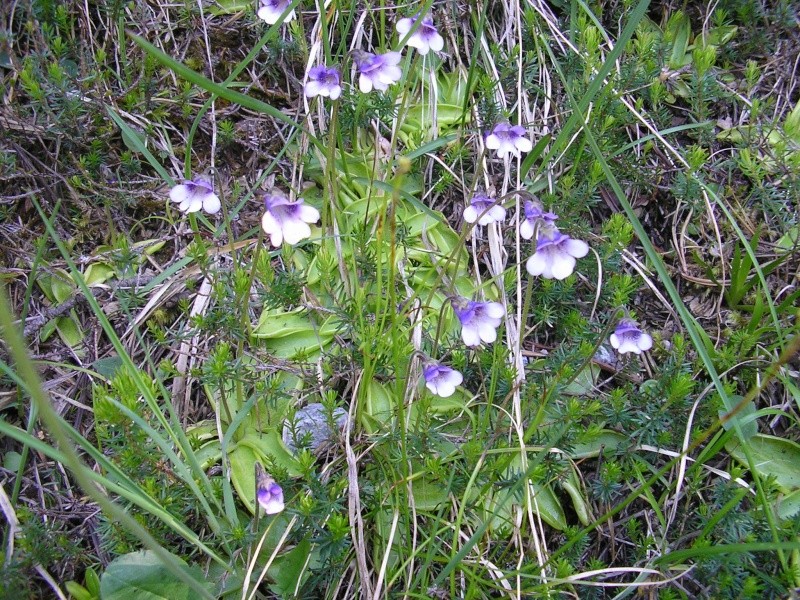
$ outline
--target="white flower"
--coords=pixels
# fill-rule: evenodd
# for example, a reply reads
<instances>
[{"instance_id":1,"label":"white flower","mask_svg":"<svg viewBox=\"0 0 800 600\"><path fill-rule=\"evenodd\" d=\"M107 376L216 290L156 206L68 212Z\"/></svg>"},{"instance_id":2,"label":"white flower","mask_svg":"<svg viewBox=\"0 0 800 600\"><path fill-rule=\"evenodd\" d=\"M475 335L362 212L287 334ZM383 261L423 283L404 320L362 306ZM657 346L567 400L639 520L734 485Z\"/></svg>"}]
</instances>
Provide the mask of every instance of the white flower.
<instances>
[{"instance_id":1,"label":"white flower","mask_svg":"<svg viewBox=\"0 0 800 600\"><path fill-rule=\"evenodd\" d=\"M552 226L559 216L550 212L543 212L541 205L535 202L529 201L525 201L524 208L525 217L519 227L520 237L527 240L533 238L537 223L541 226Z\"/></svg>"},{"instance_id":2,"label":"white flower","mask_svg":"<svg viewBox=\"0 0 800 600\"><path fill-rule=\"evenodd\" d=\"M179 203L178 209L182 212L187 213L192 213L201 210L201 208L210 214L215 214L221 209L221 202L217 195L213 192L213 188L211 184L208 180L201 178L194 180L189 180L172 188L170 192L170 199L174 202Z\"/></svg>"},{"instance_id":3,"label":"white flower","mask_svg":"<svg viewBox=\"0 0 800 600\"><path fill-rule=\"evenodd\" d=\"M640 329L635 322L629 319L622 319L615 329L615 332L611 334L610 339L611 345L621 354L632 352L636 354L649 350L653 346L653 341L651 336Z\"/></svg>"},{"instance_id":4,"label":"white flower","mask_svg":"<svg viewBox=\"0 0 800 600\"><path fill-rule=\"evenodd\" d=\"M303 200L299 199L293 202L288 199L283 193L279 191L275 193L266 195L264 199L266 211L262 218L262 228L270 237L271 242L274 247L280 246L284 240L289 244L293 245L306 238L310 237L311 233L309 224L318 222L320 216L319 211L315 208L305 205Z\"/></svg>"},{"instance_id":5,"label":"white flower","mask_svg":"<svg viewBox=\"0 0 800 600\"><path fill-rule=\"evenodd\" d=\"M333 67L329 68L323 65L319 65L310 69L308 75L308 79L304 90L307 97L321 96L326 97L330 97L332 101L338 99L342 91L339 71Z\"/></svg>"},{"instance_id":6,"label":"white flower","mask_svg":"<svg viewBox=\"0 0 800 600\"><path fill-rule=\"evenodd\" d=\"M451 396L455 391L456 387L463 382L463 377L460 372L444 365L433 362L424 367L423 375L426 382L426 387L435 395L445 398Z\"/></svg>"},{"instance_id":7,"label":"white flower","mask_svg":"<svg viewBox=\"0 0 800 600\"><path fill-rule=\"evenodd\" d=\"M487 225L494 222L502 222L506 214L506 210L502 205L498 204L496 199L491 198L483 194L477 193L471 199L470 206L466 207L463 214L464 220L469 223L474 223L476 222L480 225Z\"/></svg>"},{"instance_id":8,"label":"white flower","mask_svg":"<svg viewBox=\"0 0 800 600\"><path fill-rule=\"evenodd\" d=\"M498 157L503 158L510 153L519 158L521 152L530 152L532 149L532 142L526 136L526 130L520 125L513 126L508 123L498 123L494 127L489 135L488 134L485 141L487 149L496 150Z\"/></svg>"},{"instance_id":9,"label":"white flower","mask_svg":"<svg viewBox=\"0 0 800 600\"><path fill-rule=\"evenodd\" d=\"M479 346L482 341L488 343L494 342L497 336L496 329L500 324L506 312L501 303L494 302L485 302L469 301L464 298L458 298L451 301L454 311L462 326L462 339L466 346Z\"/></svg>"},{"instance_id":10,"label":"white flower","mask_svg":"<svg viewBox=\"0 0 800 600\"><path fill-rule=\"evenodd\" d=\"M354 51L354 58L360 74L359 81L359 89L364 93L369 93L374 89L382 91L388 90L388 86L398 81L402 75L402 71L398 66L402 55L398 52L389 52L377 55L361 51Z\"/></svg>"},{"instance_id":11,"label":"white flower","mask_svg":"<svg viewBox=\"0 0 800 600\"><path fill-rule=\"evenodd\" d=\"M256 15L267 23L271 25L276 23L285 10L289 7L292 2L291 0L259 0L259 7ZM286 23L294 19L296 15L293 8L282 22Z\"/></svg>"},{"instance_id":12,"label":"white flower","mask_svg":"<svg viewBox=\"0 0 800 600\"><path fill-rule=\"evenodd\" d=\"M256 495L258 503L264 510L267 515L277 514L285 509L282 487L276 483L274 479L267 474L261 464L256 461L255 465L256 489Z\"/></svg>"},{"instance_id":13,"label":"white flower","mask_svg":"<svg viewBox=\"0 0 800 600\"><path fill-rule=\"evenodd\" d=\"M552 278L563 280L572 273L576 264L576 259L584 256L588 253L589 247L584 241L572 239L554 228L548 232L541 232L537 240L537 250L527 261L526 266L528 272L535 276L539 275L548 279Z\"/></svg>"},{"instance_id":14,"label":"white flower","mask_svg":"<svg viewBox=\"0 0 800 600\"><path fill-rule=\"evenodd\" d=\"M420 55L426 55L431 50L437 52L442 50L444 45L444 41L442 37L438 32L430 16L426 16L422 18L421 23L414 33L407 40L407 45L418 49ZM396 29L402 38L411 30L417 20L419 20L419 16L408 18L404 18L399 20L396 25Z\"/></svg>"}]
</instances>

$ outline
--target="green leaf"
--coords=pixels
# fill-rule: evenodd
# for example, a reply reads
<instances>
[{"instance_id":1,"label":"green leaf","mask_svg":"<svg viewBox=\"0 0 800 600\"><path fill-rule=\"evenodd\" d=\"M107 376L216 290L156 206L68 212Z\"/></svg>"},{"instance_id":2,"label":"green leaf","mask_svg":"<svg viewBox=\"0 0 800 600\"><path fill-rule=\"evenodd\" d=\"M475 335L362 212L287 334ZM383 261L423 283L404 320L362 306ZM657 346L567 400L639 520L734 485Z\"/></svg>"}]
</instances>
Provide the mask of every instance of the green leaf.
<instances>
[{"instance_id":1,"label":"green leaf","mask_svg":"<svg viewBox=\"0 0 800 600\"><path fill-rule=\"evenodd\" d=\"M56 320L56 328L62 340L69 346L74 349L78 349L85 338L85 334L77 323L77 317L74 316L70 317L58 317ZM74 315L74 311L69 312Z\"/></svg>"},{"instance_id":2,"label":"green leaf","mask_svg":"<svg viewBox=\"0 0 800 600\"><path fill-rule=\"evenodd\" d=\"M308 538L303 538L297 546L274 562L268 571L269 576L274 580L275 585L271 586L272 591L276 593L282 598L294 598L297 590L302 583L305 574L307 576L306 568L310 560L312 551L311 543Z\"/></svg>"},{"instance_id":3,"label":"green leaf","mask_svg":"<svg viewBox=\"0 0 800 600\"><path fill-rule=\"evenodd\" d=\"M747 441L754 460L754 466L762 477L774 476L778 486L785 491L791 491L800 489L800 445L792 441L772 436L757 434ZM733 457L745 466L748 464L742 446L736 444L733 440L725 446Z\"/></svg>"},{"instance_id":4,"label":"green leaf","mask_svg":"<svg viewBox=\"0 0 800 600\"><path fill-rule=\"evenodd\" d=\"M572 449L568 454L574 460L597 457L604 451L613 452L620 446L624 447L630 443L630 438L622 434L612 430L602 430L595 438L588 442L580 443L575 444Z\"/></svg>"},{"instance_id":5,"label":"green leaf","mask_svg":"<svg viewBox=\"0 0 800 600\"><path fill-rule=\"evenodd\" d=\"M107 379L112 379L123 366L123 361L121 357L117 356L110 356L104 358L98 359L92 363L92 367L98 374Z\"/></svg>"},{"instance_id":6,"label":"green leaf","mask_svg":"<svg viewBox=\"0 0 800 600\"><path fill-rule=\"evenodd\" d=\"M95 600L95 597L84 587L74 581L69 581L65 583L66 591L73 600Z\"/></svg>"},{"instance_id":7,"label":"green leaf","mask_svg":"<svg viewBox=\"0 0 800 600\"><path fill-rule=\"evenodd\" d=\"M145 550L120 556L111 563L101 577L100 584L101 597L105 600L193 600L197 595L188 584L178 579L157 557L153 551ZM202 586L211 591L211 586L203 580L202 572L198 568L186 566L185 571ZM181 559L175 558L185 565Z\"/></svg>"},{"instance_id":8,"label":"green leaf","mask_svg":"<svg viewBox=\"0 0 800 600\"><path fill-rule=\"evenodd\" d=\"M784 519L789 519L794 517L800 510L800 490L796 490L787 495L779 501L777 511L779 518Z\"/></svg>"},{"instance_id":9,"label":"green leaf","mask_svg":"<svg viewBox=\"0 0 800 600\"><path fill-rule=\"evenodd\" d=\"M758 433L756 407L753 401L749 401L740 408L740 405L744 399L741 395L730 395L731 402L734 406L734 412L731 414L724 410L719 410L719 417L722 423L723 427L726 431L736 430L737 422L741 427L742 434L744 439L750 439Z\"/></svg>"}]
</instances>

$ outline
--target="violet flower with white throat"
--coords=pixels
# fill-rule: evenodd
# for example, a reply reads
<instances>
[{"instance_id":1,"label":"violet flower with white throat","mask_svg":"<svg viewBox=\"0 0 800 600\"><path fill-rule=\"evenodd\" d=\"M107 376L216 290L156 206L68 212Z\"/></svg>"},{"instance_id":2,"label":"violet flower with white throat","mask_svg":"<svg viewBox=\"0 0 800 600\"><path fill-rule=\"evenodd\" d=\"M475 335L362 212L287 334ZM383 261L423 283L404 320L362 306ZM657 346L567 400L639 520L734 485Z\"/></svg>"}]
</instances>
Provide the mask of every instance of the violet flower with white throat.
<instances>
[{"instance_id":1,"label":"violet flower with white throat","mask_svg":"<svg viewBox=\"0 0 800 600\"><path fill-rule=\"evenodd\" d=\"M562 280L572 274L576 264L576 259L584 257L589 251L588 243L573 239L559 231L554 227L542 228L538 236L536 251L527 261L526 268L530 274L536 276L540 275L545 278Z\"/></svg>"},{"instance_id":2,"label":"violet flower with white throat","mask_svg":"<svg viewBox=\"0 0 800 600\"><path fill-rule=\"evenodd\" d=\"M639 354L652 348L653 342L652 337L648 334L642 331L632 319L622 319L616 327L614 332L610 337L610 343L621 355L630 352Z\"/></svg>"},{"instance_id":3,"label":"violet flower with white throat","mask_svg":"<svg viewBox=\"0 0 800 600\"><path fill-rule=\"evenodd\" d=\"M259 0L259 7L257 11L257 16L268 24L272 25L276 23L285 10L291 5L292 0ZM295 12L293 8L282 22L287 23L295 18Z\"/></svg>"},{"instance_id":4,"label":"violet flower with white throat","mask_svg":"<svg viewBox=\"0 0 800 600\"><path fill-rule=\"evenodd\" d=\"M280 485L276 483L272 477L268 475L260 463L256 461L255 466L256 492L256 498L258 503L264 510L265 514L270 515L277 514L284 510L285 506L284 502L283 491Z\"/></svg>"},{"instance_id":5,"label":"violet flower with white throat","mask_svg":"<svg viewBox=\"0 0 800 600\"><path fill-rule=\"evenodd\" d=\"M284 242L293 245L306 238L310 237L311 231L309 224L316 223L320 217L319 211L313 207L306 205L302 198L291 202L286 195L279 191L274 191L264 197L266 211L262 218L262 228L270 237L271 244L276 248Z\"/></svg>"},{"instance_id":6,"label":"violet flower with white throat","mask_svg":"<svg viewBox=\"0 0 800 600\"><path fill-rule=\"evenodd\" d=\"M398 52L388 52L384 54L374 54L358 50L353 53L355 63L359 71L359 88L362 93L370 93L373 89L381 91L387 90L389 85L396 83L402 77L402 70L397 66L400 62L402 55Z\"/></svg>"},{"instance_id":7,"label":"violet flower with white throat","mask_svg":"<svg viewBox=\"0 0 800 600\"><path fill-rule=\"evenodd\" d=\"M185 213L193 213L202 209L209 214L215 214L221 209L221 203L219 198L214 192L210 181L204 178L197 178L194 180L189 180L172 188L170 192L170 200L179 204L177 209Z\"/></svg>"},{"instance_id":8,"label":"violet flower with white throat","mask_svg":"<svg viewBox=\"0 0 800 600\"><path fill-rule=\"evenodd\" d=\"M463 377L461 373L456 370L437 362L431 362L423 368L423 376L426 382L426 386L431 393L444 398L450 397L455 391L457 386L463 382Z\"/></svg>"},{"instance_id":9,"label":"violet flower with white throat","mask_svg":"<svg viewBox=\"0 0 800 600\"><path fill-rule=\"evenodd\" d=\"M307 81L304 87L304 93L308 98L317 96L328 97L333 101L339 98L342 90L340 72L334 67L327 67L323 65L319 65L309 69Z\"/></svg>"},{"instance_id":10,"label":"violet flower with white throat","mask_svg":"<svg viewBox=\"0 0 800 600\"><path fill-rule=\"evenodd\" d=\"M463 215L464 220L469 223L477 223L484 226L496 222L502 222L506 215L506 211L504 207L497 202L497 200L481 193L477 193L470 199L470 205L465 208Z\"/></svg>"},{"instance_id":11,"label":"violet flower with white throat","mask_svg":"<svg viewBox=\"0 0 800 600\"><path fill-rule=\"evenodd\" d=\"M559 216L551 212L544 212L539 202L527 201L524 204L524 212L525 216L520 224L519 229L520 237L527 240L531 239L534 235L537 224L540 226L552 226Z\"/></svg>"},{"instance_id":12,"label":"violet flower with white throat","mask_svg":"<svg viewBox=\"0 0 800 600\"><path fill-rule=\"evenodd\" d=\"M490 343L494 342L497 337L496 328L500 325L505 314L505 310L502 304L495 302L488 302L470 301L465 298L459 297L451 300L452 307L462 326L462 339L466 346L480 346L481 342Z\"/></svg>"},{"instance_id":13,"label":"violet flower with white throat","mask_svg":"<svg viewBox=\"0 0 800 600\"><path fill-rule=\"evenodd\" d=\"M421 22L414 33L408 39L406 44L417 49L422 56L427 55L430 50L437 52L442 50L444 45L444 40L434 25L431 16L426 16L421 18ZM411 29L420 18L418 15L414 17L400 19L396 25L396 29L403 38Z\"/></svg>"},{"instance_id":14,"label":"violet flower with white throat","mask_svg":"<svg viewBox=\"0 0 800 600\"><path fill-rule=\"evenodd\" d=\"M524 127L517 125L513 126L509 123L497 123L486 137L485 142L488 149L497 151L498 157L503 158L510 153L519 158L522 152L530 152L533 146L531 140L526 137L526 131Z\"/></svg>"}]
</instances>

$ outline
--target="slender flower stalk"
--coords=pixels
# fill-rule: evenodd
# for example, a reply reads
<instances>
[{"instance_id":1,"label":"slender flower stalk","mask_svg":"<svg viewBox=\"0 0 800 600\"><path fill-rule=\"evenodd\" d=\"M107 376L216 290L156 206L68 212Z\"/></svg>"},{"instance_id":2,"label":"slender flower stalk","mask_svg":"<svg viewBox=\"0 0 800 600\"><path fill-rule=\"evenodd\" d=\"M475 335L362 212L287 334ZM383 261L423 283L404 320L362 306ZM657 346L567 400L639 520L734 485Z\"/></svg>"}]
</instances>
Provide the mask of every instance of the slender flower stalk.
<instances>
[{"instance_id":1,"label":"slender flower stalk","mask_svg":"<svg viewBox=\"0 0 800 600\"><path fill-rule=\"evenodd\" d=\"M215 214L221 209L221 203L219 198L214 192L210 181L204 178L197 178L194 180L189 180L172 188L170 192L170 199L174 202L179 203L178 208L181 212L188 213L196 212L202 209L209 214Z\"/></svg>"},{"instance_id":2,"label":"slender flower stalk","mask_svg":"<svg viewBox=\"0 0 800 600\"><path fill-rule=\"evenodd\" d=\"M630 352L639 354L652 348L653 342L652 337L640 329L634 321L630 319L622 319L616 327L614 332L610 336L610 343L621 355Z\"/></svg>"},{"instance_id":3,"label":"slender flower stalk","mask_svg":"<svg viewBox=\"0 0 800 600\"><path fill-rule=\"evenodd\" d=\"M437 52L442 50L444 46L444 40L434 25L431 16L426 16L421 18L421 23L414 33L410 36L406 42L408 46L416 48L422 56L427 55L430 50ZM406 35L420 18L419 15L413 17L400 19L396 25L396 29L402 37Z\"/></svg>"}]
</instances>

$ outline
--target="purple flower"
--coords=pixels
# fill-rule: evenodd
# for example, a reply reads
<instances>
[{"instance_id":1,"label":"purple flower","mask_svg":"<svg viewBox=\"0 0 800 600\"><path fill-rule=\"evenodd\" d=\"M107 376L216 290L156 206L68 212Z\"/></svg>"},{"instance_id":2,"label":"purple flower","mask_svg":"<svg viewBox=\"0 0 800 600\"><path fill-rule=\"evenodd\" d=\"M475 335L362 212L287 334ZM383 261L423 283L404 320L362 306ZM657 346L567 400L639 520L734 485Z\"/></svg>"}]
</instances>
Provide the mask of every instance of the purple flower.
<instances>
[{"instance_id":1,"label":"purple flower","mask_svg":"<svg viewBox=\"0 0 800 600\"><path fill-rule=\"evenodd\" d=\"M513 126L508 123L498 123L494 127L489 135L486 136L486 148L496 150L499 157L503 158L509 153L519 157L521 152L528 152L532 150L532 143L526 136L526 130L520 125Z\"/></svg>"},{"instance_id":2,"label":"purple flower","mask_svg":"<svg viewBox=\"0 0 800 600\"><path fill-rule=\"evenodd\" d=\"M281 15L291 4L293 0L259 0L259 7L256 15L267 23L271 25L276 23ZM295 12L293 8L285 18L284 23L291 21L295 18Z\"/></svg>"},{"instance_id":3,"label":"purple flower","mask_svg":"<svg viewBox=\"0 0 800 600\"><path fill-rule=\"evenodd\" d=\"M451 301L454 311L462 326L462 339L466 346L479 346L482 341L488 343L494 342L497 336L496 329L500 324L506 312L501 303L493 302L487 302L469 301L464 298L458 298Z\"/></svg>"},{"instance_id":4,"label":"purple flower","mask_svg":"<svg viewBox=\"0 0 800 600\"><path fill-rule=\"evenodd\" d=\"M282 487L276 483L274 479L267 474L261 464L256 461L255 466L256 490L256 497L259 504L264 510L267 515L277 514L285 509Z\"/></svg>"},{"instance_id":5,"label":"purple flower","mask_svg":"<svg viewBox=\"0 0 800 600\"><path fill-rule=\"evenodd\" d=\"M451 368L436 362L431 362L424 367L423 374L427 387L431 393L444 398L451 396L455 391L456 387L463 382L463 377L460 372Z\"/></svg>"},{"instance_id":6,"label":"purple flower","mask_svg":"<svg viewBox=\"0 0 800 600\"><path fill-rule=\"evenodd\" d=\"M442 50L444 45L444 41L442 37L438 32L430 16L425 16L417 29L407 40L407 45L418 49L420 55L426 55L431 50L437 52ZM400 19L396 25L396 29L401 36L405 36L419 19L418 15L414 17Z\"/></svg>"},{"instance_id":7,"label":"purple flower","mask_svg":"<svg viewBox=\"0 0 800 600\"><path fill-rule=\"evenodd\" d=\"M310 224L319 221L320 215L317 209L306 205L302 199L292 202L281 191L277 191L264 197L266 211L262 218L262 227L269 236L273 246L278 247L285 241L290 244L295 244L311 235Z\"/></svg>"},{"instance_id":8,"label":"purple flower","mask_svg":"<svg viewBox=\"0 0 800 600\"><path fill-rule=\"evenodd\" d=\"M340 74L337 68L318 65L309 70L307 83L305 85L305 95L309 97L321 96L330 98L335 101L342 93Z\"/></svg>"},{"instance_id":9,"label":"purple flower","mask_svg":"<svg viewBox=\"0 0 800 600\"><path fill-rule=\"evenodd\" d=\"M622 319L616 327L614 332L610 337L611 344L621 355L630 352L637 354L648 350L653 346L653 341L651 336L640 329L633 320L627 319Z\"/></svg>"},{"instance_id":10,"label":"purple flower","mask_svg":"<svg viewBox=\"0 0 800 600\"><path fill-rule=\"evenodd\" d=\"M552 227L551 231L542 231L538 237L536 252L527 260L526 267L528 272L532 275L540 275L548 279L552 278L563 280L572 273L576 264L576 259L585 256L588 252L589 248L586 242L573 239Z\"/></svg>"},{"instance_id":11,"label":"purple flower","mask_svg":"<svg viewBox=\"0 0 800 600\"><path fill-rule=\"evenodd\" d=\"M464 211L463 215L465 222L472 223L476 222L480 225L487 225L494 222L500 222L505 218L506 212L505 208L498 204L496 199L492 198L480 193L476 193L470 200L470 205Z\"/></svg>"},{"instance_id":12,"label":"purple flower","mask_svg":"<svg viewBox=\"0 0 800 600\"><path fill-rule=\"evenodd\" d=\"M198 178L194 180L189 180L172 188L170 192L170 199L174 202L179 203L178 209L182 212L187 213L198 212L201 208L210 214L215 214L221 209L221 203L219 198L214 192L211 183L206 179L202 178Z\"/></svg>"},{"instance_id":13,"label":"purple flower","mask_svg":"<svg viewBox=\"0 0 800 600\"><path fill-rule=\"evenodd\" d=\"M541 206L537 202L529 201L525 201L524 208L525 217L519 228L521 238L528 240L532 238L536 229L537 221L542 225L548 226L552 226L559 216L550 212L544 212Z\"/></svg>"},{"instance_id":14,"label":"purple flower","mask_svg":"<svg viewBox=\"0 0 800 600\"><path fill-rule=\"evenodd\" d=\"M388 86L398 81L402 75L401 69L397 66L401 59L401 54L397 52L389 52L378 55L357 50L354 54L356 64L360 73L359 82L359 89L364 93L369 93L374 89L382 91L388 90Z\"/></svg>"}]
</instances>

